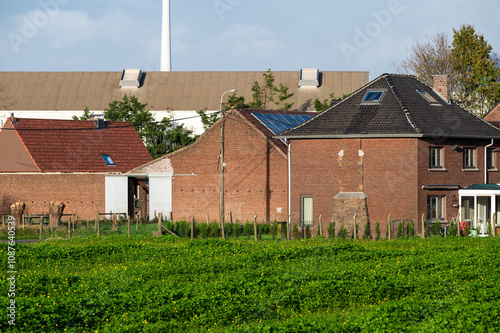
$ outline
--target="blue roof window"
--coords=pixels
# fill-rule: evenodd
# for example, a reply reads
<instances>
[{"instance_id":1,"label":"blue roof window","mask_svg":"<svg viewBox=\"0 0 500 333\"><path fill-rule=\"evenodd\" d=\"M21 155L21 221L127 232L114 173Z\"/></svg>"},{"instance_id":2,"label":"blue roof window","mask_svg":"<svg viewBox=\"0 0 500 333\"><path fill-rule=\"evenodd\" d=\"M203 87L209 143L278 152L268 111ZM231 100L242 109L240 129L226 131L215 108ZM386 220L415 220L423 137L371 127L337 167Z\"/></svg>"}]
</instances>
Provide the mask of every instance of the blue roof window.
<instances>
[{"instance_id":1,"label":"blue roof window","mask_svg":"<svg viewBox=\"0 0 500 333\"><path fill-rule=\"evenodd\" d=\"M113 160L110 155L106 154L101 154L101 156L106 164L106 165L111 166L115 166L115 164Z\"/></svg>"},{"instance_id":2,"label":"blue roof window","mask_svg":"<svg viewBox=\"0 0 500 333\"><path fill-rule=\"evenodd\" d=\"M387 89L369 89L366 93L361 103L364 104L379 104L386 90Z\"/></svg>"}]
</instances>

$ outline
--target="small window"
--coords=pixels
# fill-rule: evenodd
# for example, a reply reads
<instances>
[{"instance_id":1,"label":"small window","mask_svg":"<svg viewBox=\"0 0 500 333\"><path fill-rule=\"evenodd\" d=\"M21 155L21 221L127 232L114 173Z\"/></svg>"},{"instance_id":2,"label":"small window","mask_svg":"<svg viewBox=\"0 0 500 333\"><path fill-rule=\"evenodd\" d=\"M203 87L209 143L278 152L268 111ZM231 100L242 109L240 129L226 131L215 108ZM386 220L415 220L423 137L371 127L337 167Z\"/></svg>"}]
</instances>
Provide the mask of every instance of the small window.
<instances>
[{"instance_id":1,"label":"small window","mask_svg":"<svg viewBox=\"0 0 500 333\"><path fill-rule=\"evenodd\" d=\"M495 170L497 169L496 164L496 153L494 148L488 148L487 151L487 168L490 170Z\"/></svg>"},{"instance_id":2,"label":"small window","mask_svg":"<svg viewBox=\"0 0 500 333\"><path fill-rule=\"evenodd\" d=\"M366 93L362 101L362 104L378 104L382 98L385 92L385 89L369 89Z\"/></svg>"},{"instance_id":3,"label":"small window","mask_svg":"<svg viewBox=\"0 0 500 333\"><path fill-rule=\"evenodd\" d=\"M463 148L463 168L466 169L476 169L476 149L474 148Z\"/></svg>"},{"instance_id":4,"label":"small window","mask_svg":"<svg viewBox=\"0 0 500 333\"><path fill-rule=\"evenodd\" d=\"M309 225L313 223L313 198L310 196L302 196L301 215L302 221L305 225Z\"/></svg>"},{"instance_id":5,"label":"small window","mask_svg":"<svg viewBox=\"0 0 500 333\"><path fill-rule=\"evenodd\" d=\"M445 196L428 196L428 220L432 221L443 220L444 220L445 212Z\"/></svg>"},{"instance_id":6,"label":"small window","mask_svg":"<svg viewBox=\"0 0 500 333\"><path fill-rule=\"evenodd\" d=\"M430 103L428 104L435 105L440 105L438 106L442 105L433 97L426 91L424 90L418 90L416 91Z\"/></svg>"},{"instance_id":7,"label":"small window","mask_svg":"<svg viewBox=\"0 0 500 333\"><path fill-rule=\"evenodd\" d=\"M106 164L106 165L110 166L114 166L115 164L113 160L110 155L106 154L101 154L101 156Z\"/></svg>"},{"instance_id":8,"label":"small window","mask_svg":"<svg viewBox=\"0 0 500 333\"><path fill-rule=\"evenodd\" d=\"M443 160L443 148L441 147L430 147L429 158L429 168L432 169L443 169L444 165Z\"/></svg>"}]
</instances>

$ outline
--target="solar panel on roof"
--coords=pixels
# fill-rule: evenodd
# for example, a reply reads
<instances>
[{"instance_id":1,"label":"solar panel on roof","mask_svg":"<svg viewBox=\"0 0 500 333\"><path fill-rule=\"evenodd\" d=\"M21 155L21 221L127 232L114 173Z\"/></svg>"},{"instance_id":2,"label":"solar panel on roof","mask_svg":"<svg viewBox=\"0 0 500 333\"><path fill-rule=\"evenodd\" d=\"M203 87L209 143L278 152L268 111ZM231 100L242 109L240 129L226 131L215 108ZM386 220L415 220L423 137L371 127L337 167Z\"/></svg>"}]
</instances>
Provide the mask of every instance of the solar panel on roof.
<instances>
[{"instance_id":1,"label":"solar panel on roof","mask_svg":"<svg viewBox=\"0 0 500 333\"><path fill-rule=\"evenodd\" d=\"M275 135L295 127L312 118L315 115L305 115L283 114L257 113L251 113L257 119L267 128Z\"/></svg>"}]
</instances>

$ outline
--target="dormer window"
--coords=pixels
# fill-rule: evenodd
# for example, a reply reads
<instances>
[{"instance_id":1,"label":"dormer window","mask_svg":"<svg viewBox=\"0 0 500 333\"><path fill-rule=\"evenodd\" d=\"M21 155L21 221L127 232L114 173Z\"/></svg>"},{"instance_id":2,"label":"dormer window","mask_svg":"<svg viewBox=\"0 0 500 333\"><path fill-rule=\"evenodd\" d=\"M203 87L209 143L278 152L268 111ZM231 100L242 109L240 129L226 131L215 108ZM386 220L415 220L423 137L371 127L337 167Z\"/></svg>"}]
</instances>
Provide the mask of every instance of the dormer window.
<instances>
[{"instance_id":1,"label":"dormer window","mask_svg":"<svg viewBox=\"0 0 500 333\"><path fill-rule=\"evenodd\" d=\"M115 164L113 160L110 155L106 154L101 154L101 156L106 164L106 165L111 166L115 166Z\"/></svg>"},{"instance_id":2,"label":"dormer window","mask_svg":"<svg viewBox=\"0 0 500 333\"><path fill-rule=\"evenodd\" d=\"M428 101L430 105L437 105L441 106L441 104L432 96L426 91L424 90L417 89L417 91L424 99Z\"/></svg>"},{"instance_id":3,"label":"dormer window","mask_svg":"<svg viewBox=\"0 0 500 333\"><path fill-rule=\"evenodd\" d=\"M368 89L362 101L362 104L379 104L386 90L387 89Z\"/></svg>"}]
</instances>

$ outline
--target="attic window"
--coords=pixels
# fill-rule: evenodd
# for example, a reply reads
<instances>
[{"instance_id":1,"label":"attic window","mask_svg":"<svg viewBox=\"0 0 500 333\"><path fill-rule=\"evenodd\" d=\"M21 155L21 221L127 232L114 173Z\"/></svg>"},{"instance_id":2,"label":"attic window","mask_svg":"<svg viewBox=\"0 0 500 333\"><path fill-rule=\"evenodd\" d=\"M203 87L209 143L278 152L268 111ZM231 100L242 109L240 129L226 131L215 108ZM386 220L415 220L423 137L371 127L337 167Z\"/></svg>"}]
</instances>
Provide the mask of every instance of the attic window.
<instances>
[{"instance_id":1,"label":"attic window","mask_svg":"<svg viewBox=\"0 0 500 333\"><path fill-rule=\"evenodd\" d=\"M383 96L386 90L387 89L369 89L366 93L362 101L362 104L379 104L379 103Z\"/></svg>"},{"instance_id":2,"label":"attic window","mask_svg":"<svg viewBox=\"0 0 500 333\"><path fill-rule=\"evenodd\" d=\"M101 154L101 156L106 164L106 165L111 166L115 166L115 164L113 160L110 155L106 154Z\"/></svg>"},{"instance_id":3,"label":"attic window","mask_svg":"<svg viewBox=\"0 0 500 333\"><path fill-rule=\"evenodd\" d=\"M438 106L442 105L433 97L426 91L425 90L421 90L417 89L417 92L429 102L429 104L434 105L440 105Z\"/></svg>"},{"instance_id":4,"label":"attic window","mask_svg":"<svg viewBox=\"0 0 500 333\"><path fill-rule=\"evenodd\" d=\"M141 85L142 75L142 71L139 69L124 69L121 76L119 83L120 88L121 87L126 87L130 88L134 87L135 88L139 88Z\"/></svg>"},{"instance_id":5,"label":"attic window","mask_svg":"<svg viewBox=\"0 0 500 333\"><path fill-rule=\"evenodd\" d=\"M319 87L319 70L317 69L301 69L299 73L299 87Z\"/></svg>"}]
</instances>

